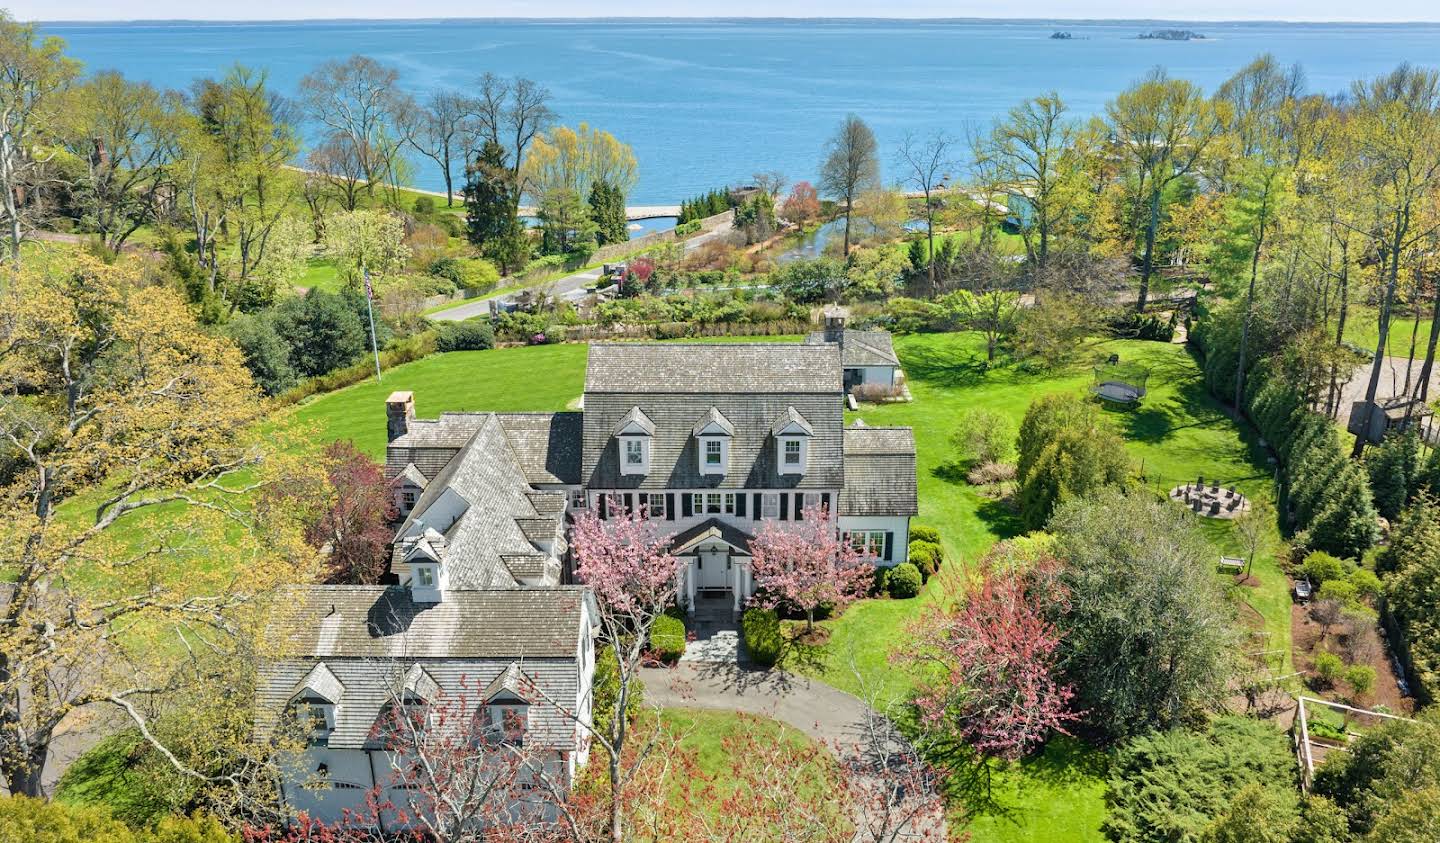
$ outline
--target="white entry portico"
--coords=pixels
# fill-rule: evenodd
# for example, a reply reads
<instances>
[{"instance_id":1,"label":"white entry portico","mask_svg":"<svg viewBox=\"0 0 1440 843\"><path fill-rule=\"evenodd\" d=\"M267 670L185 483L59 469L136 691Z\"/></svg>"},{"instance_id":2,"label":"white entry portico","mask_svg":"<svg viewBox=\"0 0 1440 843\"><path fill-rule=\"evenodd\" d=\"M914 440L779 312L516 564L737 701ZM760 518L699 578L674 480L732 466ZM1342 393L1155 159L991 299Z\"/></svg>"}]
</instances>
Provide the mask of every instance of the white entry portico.
<instances>
[{"instance_id":1,"label":"white entry portico","mask_svg":"<svg viewBox=\"0 0 1440 843\"><path fill-rule=\"evenodd\" d=\"M680 596L689 611L693 614L697 596L719 597L726 594L731 598L733 610L738 613L755 590L750 570L749 535L720 519L708 519L676 535L671 552L689 561L680 586Z\"/></svg>"}]
</instances>

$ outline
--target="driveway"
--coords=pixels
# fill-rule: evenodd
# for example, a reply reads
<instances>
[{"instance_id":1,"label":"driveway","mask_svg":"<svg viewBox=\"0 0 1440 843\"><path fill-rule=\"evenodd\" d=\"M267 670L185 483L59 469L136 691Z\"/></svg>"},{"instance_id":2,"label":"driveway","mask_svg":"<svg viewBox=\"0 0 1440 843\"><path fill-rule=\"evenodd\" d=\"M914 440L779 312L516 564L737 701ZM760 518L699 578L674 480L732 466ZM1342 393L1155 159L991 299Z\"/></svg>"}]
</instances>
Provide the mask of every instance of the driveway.
<instances>
[{"instance_id":1,"label":"driveway","mask_svg":"<svg viewBox=\"0 0 1440 843\"><path fill-rule=\"evenodd\" d=\"M545 287L558 299L574 302L584 297L586 288L594 285L601 275L600 267L580 271L548 283L531 285L532 289L536 287ZM458 321L489 314L490 300L510 304L521 291L513 290L508 292L470 300L451 308L430 314L428 319L440 321ZM704 232L684 241L686 253L690 252L731 230L727 225L711 231Z\"/></svg>"}]
</instances>

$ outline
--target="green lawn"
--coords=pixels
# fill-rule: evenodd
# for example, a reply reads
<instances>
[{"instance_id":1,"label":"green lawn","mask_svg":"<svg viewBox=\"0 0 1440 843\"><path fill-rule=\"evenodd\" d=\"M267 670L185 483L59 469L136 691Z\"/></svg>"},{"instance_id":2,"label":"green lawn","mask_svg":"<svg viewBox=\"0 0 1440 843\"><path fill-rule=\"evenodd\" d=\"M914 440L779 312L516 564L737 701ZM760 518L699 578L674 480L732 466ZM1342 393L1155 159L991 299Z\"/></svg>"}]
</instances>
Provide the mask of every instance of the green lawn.
<instances>
[{"instance_id":1,"label":"green lawn","mask_svg":"<svg viewBox=\"0 0 1440 843\"><path fill-rule=\"evenodd\" d=\"M1150 368L1149 393L1140 408L1111 411L1110 416L1126 439L1135 469L1147 486L1162 490L1202 475L1235 484L1248 495L1271 495L1270 471L1252 433L1242 433L1205 392L1197 364L1181 346L1134 341L1097 342L1074 368L1062 373L1028 374L1008 366L985 369L979 336L965 334L898 336L895 343L915 399L912 403L865 407L850 415L872 425L909 425L916 431L920 522L940 529L951 577L959 576L998 540L1018 534L1019 521L1005 505L983 497L947 468L950 450L947 440L961 411L982 407L1001 412L1018 424L1031 400L1044 394L1085 389L1091 381L1089 361L1112 354ZM1099 840L1099 824L1103 816L1103 785L1096 772L1104 757L1077 744L1049 750L1039 759L996 773L990 800L971 826L974 841L1027 840ZM913 601L867 600L853 606L839 619L826 622L832 636L817 662L796 666L848 691L879 691L886 698L904 700L912 689L912 676L890 662L891 654L904 647L906 627L946 589L939 576ZM1285 581L1273 560L1266 558L1255 564L1261 587L1244 596L1264 617L1272 649L1290 650L1289 601ZM1229 524L1207 523L1204 528L1218 552L1239 550ZM1011 817L1024 818L1030 830L1016 829Z\"/></svg>"},{"instance_id":2,"label":"green lawn","mask_svg":"<svg viewBox=\"0 0 1440 843\"><path fill-rule=\"evenodd\" d=\"M308 289L318 289L330 292L337 292L341 289L342 285L337 269L333 262L327 259L319 258L311 258L308 263L307 269L297 282L296 287Z\"/></svg>"},{"instance_id":3,"label":"green lawn","mask_svg":"<svg viewBox=\"0 0 1440 843\"><path fill-rule=\"evenodd\" d=\"M1364 304L1352 304L1347 315L1345 339L1363 349L1373 352L1378 344L1378 307ZM1401 304L1393 312L1388 336L1387 347L1389 356L1409 357L1411 338L1416 325L1414 306ZM1424 358L1432 321L1429 317L1433 309L1429 303L1422 303L1418 331L1415 338L1417 360Z\"/></svg>"}]
</instances>

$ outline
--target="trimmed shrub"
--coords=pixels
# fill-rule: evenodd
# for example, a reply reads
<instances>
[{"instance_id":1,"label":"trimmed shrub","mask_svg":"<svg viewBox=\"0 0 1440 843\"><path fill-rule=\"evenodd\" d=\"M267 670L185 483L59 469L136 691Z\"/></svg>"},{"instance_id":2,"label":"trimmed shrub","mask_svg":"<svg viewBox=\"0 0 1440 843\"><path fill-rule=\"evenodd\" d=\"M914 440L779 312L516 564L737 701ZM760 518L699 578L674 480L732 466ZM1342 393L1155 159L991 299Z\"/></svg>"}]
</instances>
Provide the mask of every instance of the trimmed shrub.
<instances>
[{"instance_id":1,"label":"trimmed shrub","mask_svg":"<svg viewBox=\"0 0 1440 843\"><path fill-rule=\"evenodd\" d=\"M919 592L923 582L919 569L913 563L905 562L893 567L887 578L887 589L890 596L897 599L906 599L915 597Z\"/></svg>"},{"instance_id":2,"label":"trimmed shrub","mask_svg":"<svg viewBox=\"0 0 1440 843\"><path fill-rule=\"evenodd\" d=\"M1323 687L1332 687L1341 678L1345 668L1342 660L1338 655L1328 652L1321 652L1315 656L1313 668L1316 678Z\"/></svg>"},{"instance_id":3,"label":"trimmed shrub","mask_svg":"<svg viewBox=\"0 0 1440 843\"><path fill-rule=\"evenodd\" d=\"M943 552L941 546L933 542L922 540L912 540L909 545L909 551L908 560L917 567L926 581L938 571L943 560Z\"/></svg>"},{"instance_id":4,"label":"trimmed shrub","mask_svg":"<svg viewBox=\"0 0 1440 843\"><path fill-rule=\"evenodd\" d=\"M938 544L940 543L940 535L937 529L933 527L925 525L912 525L910 529L910 538L912 542L917 540L931 542Z\"/></svg>"},{"instance_id":5,"label":"trimmed shrub","mask_svg":"<svg viewBox=\"0 0 1440 843\"><path fill-rule=\"evenodd\" d=\"M1334 600L1344 605L1354 605L1357 600L1357 593L1355 585L1347 579L1333 579L1323 583L1317 593L1317 599L1322 600Z\"/></svg>"},{"instance_id":6,"label":"trimmed shrub","mask_svg":"<svg viewBox=\"0 0 1440 843\"><path fill-rule=\"evenodd\" d=\"M1350 665L1344 672L1345 682L1350 685L1356 697L1367 695L1373 688L1376 680L1377 674L1374 668L1368 665L1358 665Z\"/></svg>"},{"instance_id":7,"label":"trimmed shrub","mask_svg":"<svg viewBox=\"0 0 1440 843\"><path fill-rule=\"evenodd\" d=\"M686 650L686 631L683 621L668 614L656 618L650 633L650 647L661 660L667 662L675 662Z\"/></svg>"},{"instance_id":8,"label":"trimmed shrub","mask_svg":"<svg viewBox=\"0 0 1440 843\"><path fill-rule=\"evenodd\" d=\"M741 631L750 657L756 664L766 667L771 667L778 661L781 654L783 641L780 624L777 613L772 610L755 607L745 610L741 619Z\"/></svg>"},{"instance_id":9,"label":"trimmed shrub","mask_svg":"<svg viewBox=\"0 0 1440 843\"><path fill-rule=\"evenodd\" d=\"M1346 574L1346 565L1344 561L1326 552L1317 550L1307 555L1302 564L1303 573L1317 587L1329 581L1343 579Z\"/></svg>"},{"instance_id":10,"label":"trimmed shrub","mask_svg":"<svg viewBox=\"0 0 1440 843\"><path fill-rule=\"evenodd\" d=\"M420 195L415 198L413 205L413 210L417 217L428 217L435 213L436 207L436 203L433 197L426 195Z\"/></svg>"},{"instance_id":11,"label":"trimmed shrub","mask_svg":"<svg viewBox=\"0 0 1440 843\"><path fill-rule=\"evenodd\" d=\"M442 324L437 330L436 349L441 352L482 350L494 348L495 339L494 331L488 322L480 319L471 319L458 322Z\"/></svg>"},{"instance_id":12,"label":"trimmed shrub","mask_svg":"<svg viewBox=\"0 0 1440 843\"><path fill-rule=\"evenodd\" d=\"M888 579L890 568L876 565L874 569L874 577L872 585L869 592L871 596L877 596L884 593L887 593Z\"/></svg>"},{"instance_id":13,"label":"trimmed shrub","mask_svg":"<svg viewBox=\"0 0 1440 843\"><path fill-rule=\"evenodd\" d=\"M1349 574L1348 583L1353 586L1358 597L1374 599L1380 594L1382 586L1380 579L1373 571L1365 568L1357 568Z\"/></svg>"}]
</instances>

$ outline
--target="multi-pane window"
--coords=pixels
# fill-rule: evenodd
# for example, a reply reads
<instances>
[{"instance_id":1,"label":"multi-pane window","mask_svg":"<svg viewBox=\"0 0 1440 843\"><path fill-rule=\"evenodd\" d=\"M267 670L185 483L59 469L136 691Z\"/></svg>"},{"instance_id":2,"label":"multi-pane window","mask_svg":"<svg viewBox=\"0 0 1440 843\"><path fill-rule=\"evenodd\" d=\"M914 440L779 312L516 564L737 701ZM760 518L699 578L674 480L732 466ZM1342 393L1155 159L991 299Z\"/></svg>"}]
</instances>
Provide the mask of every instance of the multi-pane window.
<instances>
[{"instance_id":1,"label":"multi-pane window","mask_svg":"<svg viewBox=\"0 0 1440 843\"><path fill-rule=\"evenodd\" d=\"M647 516L652 519L662 519L666 518L666 495L662 493L651 493L646 495L646 500Z\"/></svg>"},{"instance_id":2,"label":"multi-pane window","mask_svg":"<svg viewBox=\"0 0 1440 843\"><path fill-rule=\"evenodd\" d=\"M571 493L571 502L570 504L572 509L583 509L587 507L587 502L586 493L582 490L573 490Z\"/></svg>"},{"instance_id":3,"label":"multi-pane window","mask_svg":"<svg viewBox=\"0 0 1440 843\"><path fill-rule=\"evenodd\" d=\"M733 493L726 493L724 496L724 512L731 515L735 514L736 508L736 495Z\"/></svg>"},{"instance_id":4,"label":"multi-pane window","mask_svg":"<svg viewBox=\"0 0 1440 843\"><path fill-rule=\"evenodd\" d=\"M856 531L849 534L849 538L852 546L857 552L867 554L878 559L884 559L885 541L885 531Z\"/></svg>"},{"instance_id":5,"label":"multi-pane window","mask_svg":"<svg viewBox=\"0 0 1440 843\"><path fill-rule=\"evenodd\" d=\"M801 461L801 442L796 439L784 440L784 463L787 465L799 465Z\"/></svg>"},{"instance_id":6,"label":"multi-pane window","mask_svg":"<svg viewBox=\"0 0 1440 843\"><path fill-rule=\"evenodd\" d=\"M429 566L416 567L416 579L420 586L427 588L432 588L435 584L434 570Z\"/></svg>"},{"instance_id":7,"label":"multi-pane window","mask_svg":"<svg viewBox=\"0 0 1440 843\"><path fill-rule=\"evenodd\" d=\"M625 441L626 463L632 466L640 466L644 464L644 443L637 439L630 439Z\"/></svg>"},{"instance_id":8,"label":"multi-pane window","mask_svg":"<svg viewBox=\"0 0 1440 843\"><path fill-rule=\"evenodd\" d=\"M407 489L401 491L401 498L402 508L408 512L416 504L417 497L415 492Z\"/></svg>"},{"instance_id":9,"label":"multi-pane window","mask_svg":"<svg viewBox=\"0 0 1440 843\"><path fill-rule=\"evenodd\" d=\"M722 460L722 442L713 439L705 441L705 460L707 465L714 466L720 465Z\"/></svg>"},{"instance_id":10,"label":"multi-pane window","mask_svg":"<svg viewBox=\"0 0 1440 843\"><path fill-rule=\"evenodd\" d=\"M775 493L765 493L761 495L761 518L778 519L779 515L779 495Z\"/></svg>"},{"instance_id":11,"label":"multi-pane window","mask_svg":"<svg viewBox=\"0 0 1440 843\"><path fill-rule=\"evenodd\" d=\"M822 500L820 494L816 493L804 493L803 498L803 508L808 509L819 506Z\"/></svg>"},{"instance_id":12,"label":"multi-pane window","mask_svg":"<svg viewBox=\"0 0 1440 843\"><path fill-rule=\"evenodd\" d=\"M706 512L711 513L718 514L722 512L723 500L722 494L718 493L708 493L706 496Z\"/></svg>"}]
</instances>

